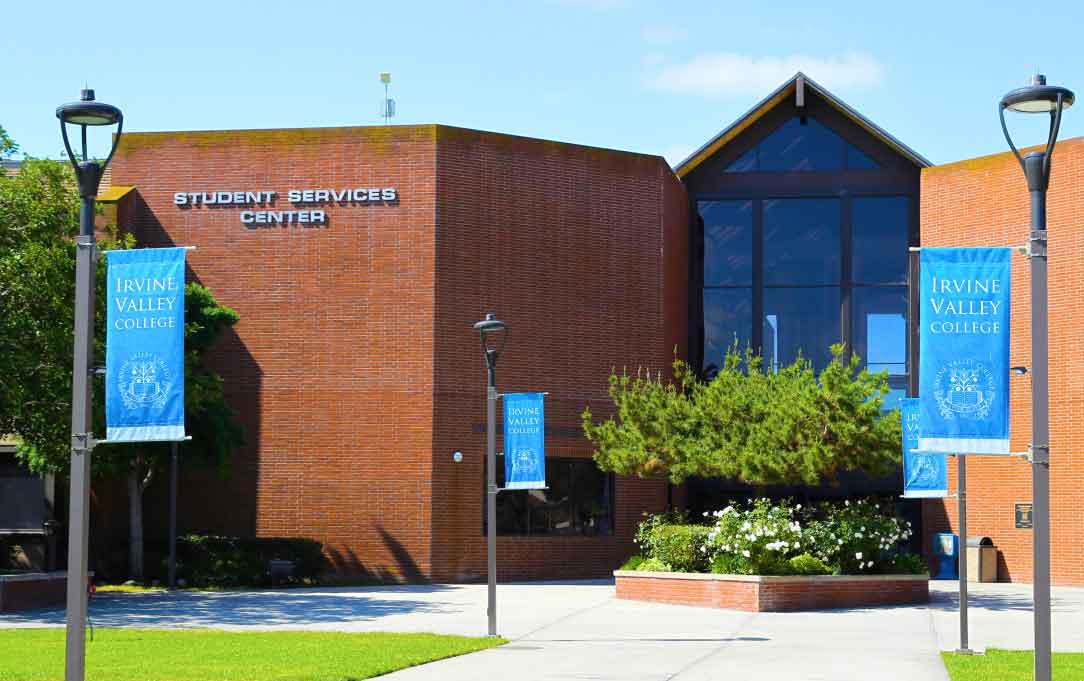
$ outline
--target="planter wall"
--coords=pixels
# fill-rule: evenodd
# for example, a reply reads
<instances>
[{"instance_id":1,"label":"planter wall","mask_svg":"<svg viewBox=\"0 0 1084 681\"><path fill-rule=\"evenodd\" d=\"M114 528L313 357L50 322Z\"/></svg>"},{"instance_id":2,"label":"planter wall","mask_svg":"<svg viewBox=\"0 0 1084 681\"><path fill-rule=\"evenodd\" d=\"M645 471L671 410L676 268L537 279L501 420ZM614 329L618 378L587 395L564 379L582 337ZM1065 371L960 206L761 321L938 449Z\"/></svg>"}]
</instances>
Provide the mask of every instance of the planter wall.
<instances>
[{"instance_id":1,"label":"planter wall","mask_svg":"<svg viewBox=\"0 0 1084 681\"><path fill-rule=\"evenodd\" d=\"M0 612L40 608L64 604L66 597L67 574L63 571L46 573L31 573L11 575L0 575Z\"/></svg>"},{"instance_id":2,"label":"planter wall","mask_svg":"<svg viewBox=\"0 0 1084 681\"><path fill-rule=\"evenodd\" d=\"M929 600L928 575L784 576L761 576L625 571L614 571L617 597L623 599L760 612L793 611L923 603Z\"/></svg>"}]
</instances>

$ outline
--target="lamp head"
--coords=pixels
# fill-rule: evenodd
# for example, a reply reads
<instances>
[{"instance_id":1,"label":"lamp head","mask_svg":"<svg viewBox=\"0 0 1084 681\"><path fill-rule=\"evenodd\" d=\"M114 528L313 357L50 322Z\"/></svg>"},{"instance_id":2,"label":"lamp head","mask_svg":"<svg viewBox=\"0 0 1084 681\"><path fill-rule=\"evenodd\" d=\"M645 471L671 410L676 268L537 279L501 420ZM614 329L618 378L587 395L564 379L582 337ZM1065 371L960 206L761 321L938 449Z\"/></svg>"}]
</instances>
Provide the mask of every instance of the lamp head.
<instances>
[{"instance_id":1,"label":"lamp head","mask_svg":"<svg viewBox=\"0 0 1084 681\"><path fill-rule=\"evenodd\" d=\"M1027 86L1010 91L1001 99L998 109L1002 129L1008 145L1024 172L1030 192L1046 191L1049 184L1051 158L1060 125L1062 112L1071 107L1075 100L1073 92L1063 87L1047 85L1045 76L1036 73ZM1024 113L1048 113L1050 120L1049 130L1045 151L1028 153L1027 157L1022 156L1011 138L1005 119L1005 112L1007 110Z\"/></svg>"},{"instance_id":2,"label":"lamp head","mask_svg":"<svg viewBox=\"0 0 1084 681\"><path fill-rule=\"evenodd\" d=\"M1073 92L1063 87L1047 85L1045 76L1041 74L1035 74L1030 80L1029 84L1024 87L1013 90L1006 94L1001 101L1001 108L1021 113L1050 113L1056 111L1060 102L1062 110L1070 108L1076 99Z\"/></svg>"},{"instance_id":3,"label":"lamp head","mask_svg":"<svg viewBox=\"0 0 1084 681\"><path fill-rule=\"evenodd\" d=\"M497 357L503 350L507 340L508 328L505 323L497 319L493 313L487 313L485 319L474 324L473 328L479 331L483 349L488 359L493 358L489 361L495 362Z\"/></svg>"},{"instance_id":4,"label":"lamp head","mask_svg":"<svg viewBox=\"0 0 1084 681\"><path fill-rule=\"evenodd\" d=\"M65 149L77 177L81 197L92 200L97 194L101 177L115 152L121 136L123 121L123 115L119 108L109 104L95 101L93 89L82 89L79 101L65 104L56 109L56 115L59 120ZM118 125L110 151L103 163L88 159L87 142L87 127L114 125ZM67 128L68 123L80 126L81 150L81 160L77 159L69 142Z\"/></svg>"},{"instance_id":5,"label":"lamp head","mask_svg":"<svg viewBox=\"0 0 1084 681\"><path fill-rule=\"evenodd\" d=\"M94 89L82 89L79 101L65 104L56 109L56 115L61 122L88 126L99 126L116 124L122 119L121 111L113 105L95 101Z\"/></svg>"}]
</instances>

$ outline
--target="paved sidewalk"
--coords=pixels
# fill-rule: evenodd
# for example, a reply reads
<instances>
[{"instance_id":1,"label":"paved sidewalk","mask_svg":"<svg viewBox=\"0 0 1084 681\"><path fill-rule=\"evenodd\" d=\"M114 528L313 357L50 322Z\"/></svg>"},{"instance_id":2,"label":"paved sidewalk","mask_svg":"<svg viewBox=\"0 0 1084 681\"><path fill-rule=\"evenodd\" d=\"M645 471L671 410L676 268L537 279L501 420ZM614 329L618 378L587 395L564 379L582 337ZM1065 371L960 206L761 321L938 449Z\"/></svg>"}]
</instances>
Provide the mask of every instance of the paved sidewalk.
<instances>
[{"instance_id":1,"label":"paved sidewalk","mask_svg":"<svg viewBox=\"0 0 1084 681\"><path fill-rule=\"evenodd\" d=\"M1026 584L969 584L968 602L969 644L972 650L981 651L987 648L1018 649L1034 649L1033 631L1032 588ZM1084 652L1084 588L1053 587L1051 595L1052 646L1055 651ZM959 645L958 581L931 581L931 602L929 607L938 636L940 647L944 650L955 650Z\"/></svg>"},{"instance_id":2,"label":"paved sidewalk","mask_svg":"<svg viewBox=\"0 0 1084 681\"><path fill-rule=\"evenodd\" d=\"M384 677L390 680L435 679L450 681L514 677L520 681L596 680L633 681L783 680L788 681L947 681L938 651L957 647L956 582L932 582L933 600L929 606L834 610L808 613L748 613L616 600L609 580L500 585L498 607L500 633L513 641L502 647L409 669ZM205 593L105 594L95 597L90 610L95 626L209 627L239 630L292 629L355 631L425 631L470 635L485 634L485 585L434 585L368 588L329 588ZM971 585L971 647L1031 648L1031 603L1028 585ZM1084 589L1053 589L1055 649L1084 651ZM63 625L62 609L0 615L0 627L35 627Z\"/></svg>"}]
</instances>

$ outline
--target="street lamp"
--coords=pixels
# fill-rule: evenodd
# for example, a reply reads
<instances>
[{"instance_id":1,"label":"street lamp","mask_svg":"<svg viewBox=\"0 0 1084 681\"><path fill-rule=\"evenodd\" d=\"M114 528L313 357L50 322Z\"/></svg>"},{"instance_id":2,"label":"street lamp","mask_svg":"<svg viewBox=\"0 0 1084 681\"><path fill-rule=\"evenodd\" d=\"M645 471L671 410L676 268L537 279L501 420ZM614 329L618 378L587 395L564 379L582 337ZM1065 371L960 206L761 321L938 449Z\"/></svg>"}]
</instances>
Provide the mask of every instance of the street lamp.
<instances>
[{"instance_id":1,"label":"street lamp","mask_svg":"<svg viewBox=\"0 0 1084 681\"><path fill-rule=\"evenodd\" d=\"M477 322L473 328L479 331L486 361L488 374L487 393L487 501L486 511L487 524L488 626L488 636L497 636L496 617L496 503L498 491L496 482L495 417L497 395L495 379L495 369L497 361L507 342L508 328L504 322L496 319L494 314L488 313L483 321Z\"/></svg>"},{"instance_id":2,"label":"street lamp","mask_svg":"<svg viewBox=\"0 0 1084 681\"><path fill-rule=\"evenodd\" d=\"M1075 98L1073 92L1065 88L1047 85L1045 76L1036 74L1028 86L1008 92L1000 101L999 114L1005 138L1024 171L1031 198L1031 224L1028 249L1031 276L1032 380L1032 441L1029 449L1032 466L1033 510L1033 597L1034 619L1034 680L1051 681L1049 446L1048 343L1047 257L1046 196L1049 183L1052 154L1060 124L1062 111L1072 106ZM1006 109L1022 113L1049 114L1050 120L1047 143L1044 151L1033 151L1022 156L1010 138L1004 115Z\"/></svg>"},{"instance_id":3,"label":"street lamp","mask_svg":"<svg viewBox=\"0 0 1084 681\"><path fill-rule=\"evenodd\" d=\"M72 455L70 479L70 501L67 585L67 611L65 681L83 681L85 665L85 626L87 610L87 557L91 454L94 444L91 419L91 377L93 370L94 303L96 246L94 238L95 200L103 172L116 150L121 134L123 116L118 107L95 101L93 90L83 89L79 101L62 105L56 109L66 152L75 171L81 200L80 227L76 242L77 247L72 402ZM110 152L103 163L87 158L87 127L108 125L118 125ZM67 124L79 125L81 141L81 160L77 159L71 148L67 131Z\"/></svg>"}]
</instances>

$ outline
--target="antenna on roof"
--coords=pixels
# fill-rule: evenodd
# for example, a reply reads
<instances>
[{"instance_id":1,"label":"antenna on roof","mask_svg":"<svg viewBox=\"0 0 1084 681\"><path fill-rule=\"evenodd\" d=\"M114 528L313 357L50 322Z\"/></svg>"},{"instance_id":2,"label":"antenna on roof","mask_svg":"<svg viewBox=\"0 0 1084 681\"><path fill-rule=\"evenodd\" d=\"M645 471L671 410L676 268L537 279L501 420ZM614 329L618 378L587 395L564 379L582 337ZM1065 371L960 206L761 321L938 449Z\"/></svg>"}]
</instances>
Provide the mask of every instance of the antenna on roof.
<instances>
[{"instance_id":1,"label":"antenna on roof","mask_svg":"<svg viewBox=\"0 0 1084 681\"><path fill-rule=\"evenodd\" d=\"M380 105L380 115L384 120L385 125L389 125L389 119L395 116L396 112L395 101L388 96L389 92L389 88L391 81L391 72L380 72L380 82L384 84L385 96Z\"/></svg>"}]
</instances>

